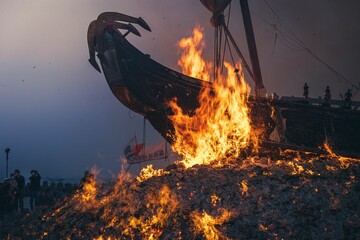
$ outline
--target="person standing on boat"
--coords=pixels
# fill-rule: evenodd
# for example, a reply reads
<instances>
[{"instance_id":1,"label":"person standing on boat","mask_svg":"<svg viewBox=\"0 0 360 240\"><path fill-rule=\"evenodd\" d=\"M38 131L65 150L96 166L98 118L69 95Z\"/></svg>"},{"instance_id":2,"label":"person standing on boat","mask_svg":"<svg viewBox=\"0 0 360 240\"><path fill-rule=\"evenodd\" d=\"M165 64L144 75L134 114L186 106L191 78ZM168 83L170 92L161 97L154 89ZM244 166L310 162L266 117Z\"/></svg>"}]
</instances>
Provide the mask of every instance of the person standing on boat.
<instances>
[{"instance_id":1,"label":"person standing on boat","mask_svg":"<svg viewBox=\"0 0 360 240\"><path fill-rule=\"evenodd\" d=\"M309 90L309 86L307 84L306 82L303 88L304 92L303 91L303 95L306 101L308 98Z\"/></svg>"},{"instance_id":2,"label":"person standing on boat","mask_svg":"<svg viewBox=\"0 0 360 240\"><path fill-rule=\"evenodd\" d=\"M351 91L349 88L348 90L345 94L344 96L345 96L343 108L346 109L351 109L351 100L352 96Z\"/></svg>"},{"instance_id":3,"label":"person standing on boat","mask_svg":"<svg viewBox=\"0 0 360 240\"><path fill-rule=\"evenodd\" d=\"M325 90L324 97L323 107L324 106L330 106L330 103L331 95L329 86L327 86Z\"/></svg>"}]
</instances>

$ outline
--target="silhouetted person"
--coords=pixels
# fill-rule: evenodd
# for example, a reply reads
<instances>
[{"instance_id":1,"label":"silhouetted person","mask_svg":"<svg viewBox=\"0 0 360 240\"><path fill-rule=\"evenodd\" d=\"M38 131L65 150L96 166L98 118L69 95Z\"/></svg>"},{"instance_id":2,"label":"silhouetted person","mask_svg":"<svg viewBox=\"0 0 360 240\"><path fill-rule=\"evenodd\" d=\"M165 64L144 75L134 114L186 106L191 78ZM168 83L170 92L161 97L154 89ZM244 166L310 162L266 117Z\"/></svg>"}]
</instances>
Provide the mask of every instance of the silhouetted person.
<instances>
[{"instance_id":1,"label":"silhouetted person","mask_svg":"<svg viewBox=\"0 0 360 240\"><path fill-rule=\"evenodd\" d=\"M279 97L276 93L275 91L272 96L273 99L278 100L279 98Z\"/></svg>"},{"instance_id":2,"label":"silhouetted person","mask_svg":"<svg viewBox=\"0 0 360 240\"><path fill-rule=\"evenodd\" d=\"M303 95L306 101L308 98L309 90L309 86L307 84L306 82L303 88Z\"/></svg>"},{"instance_id":3,"label":"silhouetted person","mask_svg":"<svg viewBox=\"0 0 360 240\"><path fill-rule=\"evenodd\" d=\"M331 95L329 86L327 86L324 93L324 99L323 106L330 106L330 103Z\"/></svg>"},{"instance_id":4,"label":"silhouetted person","mask_svg":"<svg viewBox=\"0 0 360 240\"><path fill-rule=\"evenodd\" d=\"M351 91L349 88L348 90L345 94L344 103L343 108L347 109L351 109L351 100L352 96Z\"/></svg>"},{"instance_id":5,"label":"silhouetted person","mask_svg":"<svg viewBox=\"0 0 360 240\"><path fill-rule=\"evenodd\" d=\"M17 182L15 178L15 174L13 173L11 173L10 176L10 181L11 189L13 193L13 199L11 203L11 206L12 210L17 210L18 208L18 203L16 198L17 194Z\"/></svg>"},{"instance_id":6,"label":"silhouetted person","mask_svg":"<svg viewBox=\"0 0 360 240\"><path fill-rule=\"evenodd\" d=\"M40 184L41 178L40 174L35 170L31 170L31 176L29 177L30 183L30 187L29 185L30 191L30 207L32 211L34 208L34 200L35 202L35 206L39 205L38 204L39 199L39 195L41 188Z\"/></svg>"},{"instance_id":7,"label":"silhouetted person","mask_svg":"<svg viewBox=\"0 0 360 240\"><path fill-rule=\"evenodd\" d=\"M6 178L0 190L0 204L1 212L5 214L11 213L13 209L13 204L15 200L14 191L14 190L11 185L11 182L9 178Z\"/></svg>"},{"instance_id":8,"label":"silhouetted person","mask_svg":"<svg viewBox=\"0 0 360 240\"><path fill-rule=\"evenodd\" d=\"M22 211L23 211L24 204L23 200L24 196L25 184L25 178L21 175L19 170L17 168L14 172L15 177L17 184L16 198L16 202L21 212Z\"/></svg>"}]
</instances>

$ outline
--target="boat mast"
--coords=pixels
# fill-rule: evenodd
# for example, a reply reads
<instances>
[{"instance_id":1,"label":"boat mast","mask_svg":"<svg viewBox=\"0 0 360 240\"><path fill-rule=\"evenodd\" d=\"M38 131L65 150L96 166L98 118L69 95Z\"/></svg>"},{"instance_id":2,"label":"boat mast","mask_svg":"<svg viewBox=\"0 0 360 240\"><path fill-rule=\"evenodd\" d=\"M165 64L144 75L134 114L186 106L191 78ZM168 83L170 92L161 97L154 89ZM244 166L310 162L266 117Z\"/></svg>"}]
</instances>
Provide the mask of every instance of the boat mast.
<instances>
[{"instance_id":1,"label":"boat mast","mask_svg":"<svg viewBox=\"0 0 360 240\"><path fill-rule=\"evenodd\" d=\"M248 46L251 63L251 70L246 62L230 32L225 23L223 12L226 7L231 3L231 0L200 0L203 5L213 13L210 21L212 25L216 28L222 26L227 36L230 40L240 58L243 65L248 72L255 83L255 97L261 97L265 95L266 91L262 78L260 69L260 65L256 47L254 32L252 25L249 7L248 0L239 0L245 29L246 38Z\"/></svg>"},{"instance_id":2,"label":"boat mast","mask_svg":"<svg viewBox=\"0 0 360 240\"><path fill-rule=\"evenodd\" d=\"M260 97L266 93L266 90L262 80L262 78L259 61L257 51L254 33L249 9L248 0L239 0L240 2L243 20L246 35L248 46L251 62L252 70L254 78L255 84L255 93L256 97Z\"/></svg>"}]
</instances>

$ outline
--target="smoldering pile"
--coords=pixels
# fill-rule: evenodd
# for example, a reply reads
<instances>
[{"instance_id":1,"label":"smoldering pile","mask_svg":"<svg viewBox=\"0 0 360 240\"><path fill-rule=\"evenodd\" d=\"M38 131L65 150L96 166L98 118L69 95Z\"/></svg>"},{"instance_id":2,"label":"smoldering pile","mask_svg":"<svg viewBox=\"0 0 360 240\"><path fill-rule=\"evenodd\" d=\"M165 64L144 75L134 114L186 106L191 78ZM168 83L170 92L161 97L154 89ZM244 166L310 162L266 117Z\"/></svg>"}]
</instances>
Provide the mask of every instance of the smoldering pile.
<instances>
[{"instance_id":1,"label":"smoldering pile","mask_svg":"<svg viewBox=\"0 0 360 240\"><path fill-rule=\"evenodd\" d=\"M172 165L163 171L150 171L151 178L144 171L140 177L132 179L121 177L114 183L98 183L80 190L67 200L47 209L41 209L17 221L7 225L3 237L11 239L283 239L360 239L360 161L339 162L339 160L325 155L290 151L277 151L243 159L236 159L220 166L198 165L186 169L181 165Z\"/></svg>"}]
</instances>

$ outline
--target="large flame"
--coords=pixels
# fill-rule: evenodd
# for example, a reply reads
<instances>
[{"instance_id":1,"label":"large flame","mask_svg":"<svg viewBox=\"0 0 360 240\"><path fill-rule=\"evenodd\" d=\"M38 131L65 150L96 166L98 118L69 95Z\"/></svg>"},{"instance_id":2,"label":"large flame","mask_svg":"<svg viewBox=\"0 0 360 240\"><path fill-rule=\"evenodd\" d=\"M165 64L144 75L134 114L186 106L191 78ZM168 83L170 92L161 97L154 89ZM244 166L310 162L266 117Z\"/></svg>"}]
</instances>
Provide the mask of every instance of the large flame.
<instances>
[{"instance_id":1,"label":"large flame","mask_svg":"<svg viewBox=\"0 0 360 240\"><path fill-rule=\"evenodd\" d=\"M226 159L230 156L238 156L242 149L248 146L250 142L256 142L256 138L251 128L247 102L250 91L249 85L245 81L239 64L235 69L231 64L225 62L224 64L227 70L227 76L223 76L219 74L213 82L211 88L204 86L200 93L199 98L200 107L191 116L183 112L177 104L175 100L169 103L174 113L170 118L175 128L175 142L172 146L172 149L184 157L184 163L186 167L190 167L196 164L208 164L216 160ZM179 63L191 63L193 66L200 63L201 67L192 67L191 69L198 69L201 73L187 71L188 65L183 68L184 73L189 74L194 77L202 76L204 69L202 61L194 61L194 52L197 46L203 46L202 34L198 26L194 30L194 35L195 42L190 41L189 38L182 39L179 43L186 42L178 46L186 46L187 54L183 54ZM202 48L195 55L200 57Z\"/></svg>"}]
</instances>

